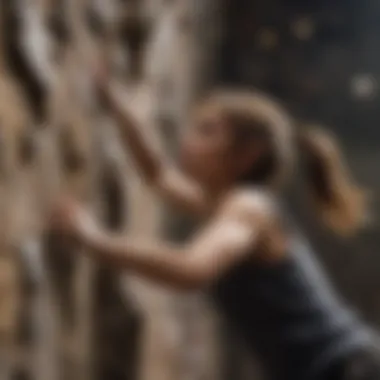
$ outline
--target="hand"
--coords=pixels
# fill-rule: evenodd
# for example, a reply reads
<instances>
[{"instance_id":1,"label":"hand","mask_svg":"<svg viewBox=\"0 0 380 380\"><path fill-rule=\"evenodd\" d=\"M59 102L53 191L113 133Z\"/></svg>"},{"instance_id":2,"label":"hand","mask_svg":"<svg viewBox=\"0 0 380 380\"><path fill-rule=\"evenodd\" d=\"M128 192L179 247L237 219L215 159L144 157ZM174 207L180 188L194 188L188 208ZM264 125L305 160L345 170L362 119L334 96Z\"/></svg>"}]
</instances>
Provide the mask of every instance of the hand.
<instances>
[{"instance_id":1,"label":"hand","mask_svg":"<svg viewBox=\"0 0 380 380\"><path fill-rule=\"evenodd\" d=\"M51 217L51 228L56 231L77 239L82 243L86 243L90 244L100 232L100 229L93 218L87 210L76 201L73 198L65 197L59 200L53 210Z\"/></svg>"}]
</instances>

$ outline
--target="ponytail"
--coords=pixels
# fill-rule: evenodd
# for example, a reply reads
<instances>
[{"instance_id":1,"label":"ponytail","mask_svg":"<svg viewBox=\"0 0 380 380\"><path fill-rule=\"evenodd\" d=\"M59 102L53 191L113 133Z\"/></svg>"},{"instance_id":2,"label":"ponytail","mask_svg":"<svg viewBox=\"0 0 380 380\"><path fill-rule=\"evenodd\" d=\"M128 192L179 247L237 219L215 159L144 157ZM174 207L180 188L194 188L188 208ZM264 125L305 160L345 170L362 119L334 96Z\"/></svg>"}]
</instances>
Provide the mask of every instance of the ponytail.
<instances>
[{"instance_id":1,"label":"ponytail","mask_svg":"<svg viewBox=\"0 0 380 380\"><path fill-rule=\"evenodd\" d=\"M305 172L310 199L326 225L338 234L346 236L354 233L364 224L366 215L366 198L365 194L351 179L347 169L338 145L334 138L324 131L317 129L310 129L299 133L299 143L301 150L301 156L304 156L305 166Z\"/></svg>"}]
</instances>

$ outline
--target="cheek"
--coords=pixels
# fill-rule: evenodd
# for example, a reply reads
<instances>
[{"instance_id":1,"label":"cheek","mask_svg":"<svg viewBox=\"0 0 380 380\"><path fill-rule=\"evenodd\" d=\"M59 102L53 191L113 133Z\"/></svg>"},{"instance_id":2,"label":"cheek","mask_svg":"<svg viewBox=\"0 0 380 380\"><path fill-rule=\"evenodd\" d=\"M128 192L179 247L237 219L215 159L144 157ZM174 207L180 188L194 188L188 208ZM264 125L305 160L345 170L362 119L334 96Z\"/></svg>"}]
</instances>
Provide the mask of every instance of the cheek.
<instances>
[{"instance_id":1,"label":"cheek","mask_svg":"<svg viewBox=\"0 0 380 380\"><path fill-rule=\"evenodd\" d=\"M191 151L183 150L181 157L181 166L189 175L202 182L207 182L211 180L225 176L230 169L229 160L225 158L225 153L219 149L212 149L208 146L206 150L200 147Z\"/></svg>"},{"instance_id":2,"label":"cheek","mask_svg":"<svg viewBox=\"0 0 380 380\"><path fill-rule=\"evenodd\" d=\"M197 156L198 156L197 152L198 150L196 146L191 142L193 141L186 140L182 140L179 149L179 163L181 167L187 171L189 171L194 164L194 160L195 161Z\"/></svg>"},{"instance_id":3,"label":"cheek","mask_svg":"<svg viewBox=\"0 0 380 380\"><path fill-rule=\"evenodd\" d=\"M193 141L188 140L183 142L180 146L179 156L180 166L186 171L190 174L197 176L201 176L207 169L215 160L215 154L211 148L209 144L206 144L201 141L191 140Z\"/></svg>"},{"instance_id":4,"label":"cheek","mask_svg":"<svg viewBox=\"0 0 380 380\"><path fill-rule=\"evenodd\" d=\"M180 163L183 168L192 172L197 169L201 162L203 162L205 156L207 152L202 146L201 144L197 144L193 142L186 142L181 145L180 150L180 156L179 154Z\"/></svg>"}]
</instances>

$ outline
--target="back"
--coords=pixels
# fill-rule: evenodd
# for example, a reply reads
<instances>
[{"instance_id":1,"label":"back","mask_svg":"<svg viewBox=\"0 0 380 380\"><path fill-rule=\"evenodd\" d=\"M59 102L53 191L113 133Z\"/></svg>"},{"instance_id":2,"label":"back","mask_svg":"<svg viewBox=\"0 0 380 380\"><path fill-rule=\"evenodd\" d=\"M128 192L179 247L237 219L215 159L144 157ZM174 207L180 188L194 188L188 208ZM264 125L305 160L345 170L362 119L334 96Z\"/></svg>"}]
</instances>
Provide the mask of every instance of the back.
<instances>
[{"instance_id":1,"label":"back","mask_svg":"<svg viewBox=\"0 0 380 380\"><path fill-rule=\"evenodd\" d=\"M216 284L212 291L213 297L217 305L228 320L260 358L266 372L276 380L312 379L324 370L333 361L370 344L370 335L351 310L343 304L331 287L324 273L305 240L293 230L291 237L286 258L276 263L253 262L252 260L244 262L234 268Z\"/></svg>"}]
</instances>

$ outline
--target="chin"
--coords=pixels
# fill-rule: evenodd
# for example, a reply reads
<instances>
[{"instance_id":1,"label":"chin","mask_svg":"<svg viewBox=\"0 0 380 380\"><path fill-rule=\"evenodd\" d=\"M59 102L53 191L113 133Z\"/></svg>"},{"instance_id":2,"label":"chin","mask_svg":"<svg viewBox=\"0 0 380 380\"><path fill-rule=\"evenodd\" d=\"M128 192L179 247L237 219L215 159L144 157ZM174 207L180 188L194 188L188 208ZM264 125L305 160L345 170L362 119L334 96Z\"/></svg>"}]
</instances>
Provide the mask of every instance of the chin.
<instances>
[{"instance_id":1,"label":"chin","mask_svg":"<svg viewBox=\"0 0 380 380\"><path fill-rule=\"evenodd\" d=\"M194 162L194 160L185 159L181 159L183 160L180 160L179 165L180 169L187 175L198 182L200 182L205 178L205 174L199 169L204 167L204 163L196 162Z\"/></svg>"},{"instance_id":2,"label":"chin","mask_svg":"<svg viewBox=\"0 0 380 380\"><path fill-rule=\"evenodd\" d=\"M187 165L183 165L182 164L181 169L185 175L186 174L189 177L199 182L201 178L199 177L201 177L198 172L191 167L192 166Z\"/></svg>"},{"instance_id":3,"label":"chin","mask_svg":"<svg viewBox=\"0 0 380 380\"><path fill-rule=\"evenodd\" d=\"M179 167L185 174L193 176L194 170L194 168L190 161L185 159L181 159L179 162Z\"/></svg>"},{"instance_id":4,"label":"chin","mask_svg":"<svg viewBox=\"0 0 380 380\"><path fill-rule=\"evenodd\" d=\"M198 180L199 179L199 175L197 175L196 171L195 171L188 167L184 167L183 170L184 173L188 176L195 180Z\"/></svg>"}]
</instances>

